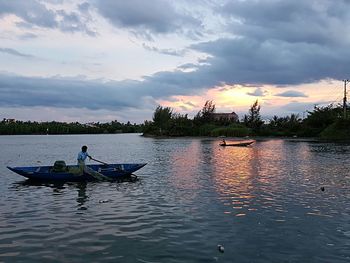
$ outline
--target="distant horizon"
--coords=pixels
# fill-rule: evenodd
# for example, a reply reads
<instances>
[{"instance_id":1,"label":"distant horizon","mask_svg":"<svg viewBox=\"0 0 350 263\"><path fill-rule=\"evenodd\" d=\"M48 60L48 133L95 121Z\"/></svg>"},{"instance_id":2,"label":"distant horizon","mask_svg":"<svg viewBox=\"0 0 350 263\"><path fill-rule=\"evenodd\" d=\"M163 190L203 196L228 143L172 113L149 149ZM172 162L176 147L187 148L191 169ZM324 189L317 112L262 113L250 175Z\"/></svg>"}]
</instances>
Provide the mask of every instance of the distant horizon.
<instances>
[{"instance_id":1,"label":"distant horizon","mask_svg":"<svg viewBox=\"0 0 350 263\"><path fill-rule=\"evenodd\" d=\"M332 103L343 103L343 79L350 79L350 54L349 45L350 13L345 11L350 9L350 2L345 0L333 1L269 1L209 0L205 1L135 0L124 1L104 0L38 0L12 1L0 0L0 119L11 118L26 121L42 121L77 122L81 123L118 121L142 124L146 120L151 120L156 106L171 107L176 113L187 114L191 118L202 108L206 100L213 100L218 112L235 112L242 118L257 98L260 104L262 117L268 119L275 115L282 116L297 114L302 117L316 105L323 106Z\"/></svg>"},{"instance_id":2,"label":"distant horizon","mask_svg":"<svg viewBox=\"0 0 350 263\"><path fill-rule=\"evenodd\" d=\"M150 117L152 118L143 121L142 123L133 122L128 120L124 121L121 121L116 119L112 120L104 121L99 120L86 122L74 121L60 121L53 119L44 120L26 119L7 118L5 117L1 118L0 121L7 120L23 121L24 122L28 121L35 122L56 122L69 123L73 123L77 122L82 124L97 123L97 122L104 123L109 123L115 121L117 121L121 123L125 123L129 122L132 124L136 124L140 125L144 123L146 121L152 121L153 116ZM268 120L272 119L275 115L279 117L284 117L289 116L294 113L290 113L292 114L284 115L279 115L277 114L269 116L262 116L262 120ZM238 116L240 122L244 117L244 115L247 115L249 109L247 109L247 112L241 115L236 112L235 112ZM296 114L302 119L307 117L307 112L309 111L304 111L303 114ZM230 111L226 112L218 111L216 109L215 113L231 113L235 111ZM196 115L191 116L187 115L189 119L193 119ZM180 113L184 115L187 113L185 112ZM173 111L173 113L177 113L179 112Z\"/></svg>"}]
</instances>

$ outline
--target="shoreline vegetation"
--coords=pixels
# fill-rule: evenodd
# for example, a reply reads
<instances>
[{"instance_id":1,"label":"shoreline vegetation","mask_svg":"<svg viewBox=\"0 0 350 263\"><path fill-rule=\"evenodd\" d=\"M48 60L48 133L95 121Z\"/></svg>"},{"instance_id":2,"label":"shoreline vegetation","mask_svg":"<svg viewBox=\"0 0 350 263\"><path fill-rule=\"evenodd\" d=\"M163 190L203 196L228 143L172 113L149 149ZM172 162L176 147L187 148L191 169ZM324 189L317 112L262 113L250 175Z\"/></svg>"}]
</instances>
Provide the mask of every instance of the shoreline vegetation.
<instances>
[{"instance_id":1,"label":"shoreline vegetation","mask_svg":"<svg viewBox=\"0 0 350 263\"><path fill-rule=\"evenodd\" d=\"M143 129L143 125L137 124L132 124L129 122L125 124L117 121L113 121L108 123L92 123L82 124L78 122L71 123L61 122L51 121L53 122L38 122L26 121L26 122L10 119L3 119L0 123L0 135L44 135L51 134L49 135L68 134L103 134L126 133L142 133Z\"/></svg>"},{"instance_id":2,"label":"shoreline vegetation","mask_svg":"<svg viewBox=\"0 0 350 263\"><path fill-rule=\"evenodd\" d=\"M225 115L221 113L216 113L215 104L211 101L207 101L203 107L196 115L193 119L188 118L187 114L183 115L176 113L169 107L158 106L155 110L152 121L145 121L143 129L144 136L153 137L169 137L192 136L231 137L269 137L314 138L329 140L350 141L350 119L344 118L344 111L342 105L336 105L330 104L323 107L317 107L316 105L312 111L308 111L307 117L303 119L296 114L283 117L274 116L268 120L262 120L260 113L261 106L259 104L257 99L250 108L247 114L241 119L233 112L229 115ZM347 108L347 115L349 116L350 112Z\"/></svg>"},{"instance_id":3,"label":"shoreline vegetation","mask_svg":"<svg viewBox=\"0 0 350 263\"><path fill-rule=\"evenodd\" d=\"M143 136L160 138L163 137L195 137L199 136L222 137L286 137L309 138L317 138L327 140L337 140L350 141L350 119L344 117L350 114L348 108L345 116L342 105L335 105L331 104L323 107L317 107L316 105L312 111L308 111L307 117L303 119L296 114L283 117L274 116L268 120L262 120L260 113L261 106L260 106L257 99L249 109L247 114L240 119L236 113L216 113L216 109L215 104L211 101L206 101L204 106L196 115L193 119L189 118L187 114L184 115L174 112L172 108L168 107L157 106L154 112L152 121L146 121L142 124L121 123L115 120L107 123L92 123L82 124L78 122L70 123L51 121L53 122L17 121L13 119L3 119L0 123L0 135L35 135L58 134L104 134L127 133L143 133Z\"/></svg>"}]
</instances>

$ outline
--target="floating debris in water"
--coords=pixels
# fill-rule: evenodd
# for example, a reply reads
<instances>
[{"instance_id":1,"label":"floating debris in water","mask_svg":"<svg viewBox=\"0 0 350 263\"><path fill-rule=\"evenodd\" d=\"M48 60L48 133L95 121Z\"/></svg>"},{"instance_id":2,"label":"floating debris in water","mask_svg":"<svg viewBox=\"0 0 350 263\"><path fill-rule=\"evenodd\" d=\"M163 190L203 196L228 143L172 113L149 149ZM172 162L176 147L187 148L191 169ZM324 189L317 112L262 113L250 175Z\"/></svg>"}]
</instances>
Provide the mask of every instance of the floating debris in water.
<instances>
[{"instance_id":1,"label":"floating debris in water","mask_svg":"<svg viewBox=\"0 0 350 263\"><path fill-rule=\"evenodd\" d=\"M325 191L325 187L322 186L320 189L321 191Z\"/></svg>"},{"instance_id":2,"label":"floating debris in water","mask_svg":"<svg viewBox=\"0 0 350 263\"><path fill-rule=\"evenodd\" d=\"M224 247L223 246L219 244L220 245L217 245L218 250L219 252L224 253Z\"/></svg>"},{"instance_id":3,"label":"floating debris in water","mask_svg":"<svg viewBox=\"0 0 350 263\"><path fill-rule=\"evenodd\" d=\"M110 201L109 199L104 199L106 200L100 200L99 203L106 203Z\"/></svg>"}]
</instances>

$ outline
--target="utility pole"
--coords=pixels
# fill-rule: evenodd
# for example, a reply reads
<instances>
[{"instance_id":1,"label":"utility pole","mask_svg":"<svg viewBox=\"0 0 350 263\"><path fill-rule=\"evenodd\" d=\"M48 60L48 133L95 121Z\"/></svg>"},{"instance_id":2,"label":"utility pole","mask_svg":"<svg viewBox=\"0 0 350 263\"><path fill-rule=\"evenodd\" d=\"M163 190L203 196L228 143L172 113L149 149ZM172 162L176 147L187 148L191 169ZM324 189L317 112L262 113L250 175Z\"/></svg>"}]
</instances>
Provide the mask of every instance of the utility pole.
<instances>
[{"instance_id":1,"label":"utility pole","mask_svg":"<svg viewBox=\"0 0 350 263\"><path fill-rule=\"evenodd\" d=\"M343 80L344 84L344 94L343 103L344 119L348 118L347 117L347 93L346 86L349 81L350 83L349 79L345 79Z\"/></svg>"}]
</instances>

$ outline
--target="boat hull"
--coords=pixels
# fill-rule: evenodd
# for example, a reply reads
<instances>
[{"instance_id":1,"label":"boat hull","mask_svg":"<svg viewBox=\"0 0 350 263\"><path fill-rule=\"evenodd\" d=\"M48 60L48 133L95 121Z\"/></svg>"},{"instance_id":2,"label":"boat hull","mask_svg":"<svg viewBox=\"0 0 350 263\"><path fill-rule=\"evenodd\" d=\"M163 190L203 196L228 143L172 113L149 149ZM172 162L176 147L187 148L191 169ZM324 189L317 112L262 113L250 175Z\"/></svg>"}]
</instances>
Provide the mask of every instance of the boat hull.
<instances>
[{"instance_id":1,"label":"boat hull","mask_svg":"<svg viewBox=\"0 0 350 263\"><path fill-rule=\"evenodd\" d=\"M225 143L227 144L221 143L218 145L223 146L225 147L228 146L245 147L248 146L254 143L256 141L249 141L245 142L241 142Z\"/></svg>"},{"instance_id":2,"label":"boat hull","mask_svg":"<svg viewBox=\"0 0 350 263\"><path fill-rule=\"evenodd\" d=\"M68 165L66 171L60 172L55 172L52 170L53 166L46 166L24 167L6 167L10 170L29 179L34 180L57 181L72 181L76 182L83 181L93 181L97 179L93 176L86 172L80 174L76 172L71 172L79 170L78 165ZM134 172L142 168L147 163L141 163L139 164L120 164L98 165L87 165L88 168L105 176L112 180L117 180L124 177L130 176Z\"/></svg>"}]
</instances>

